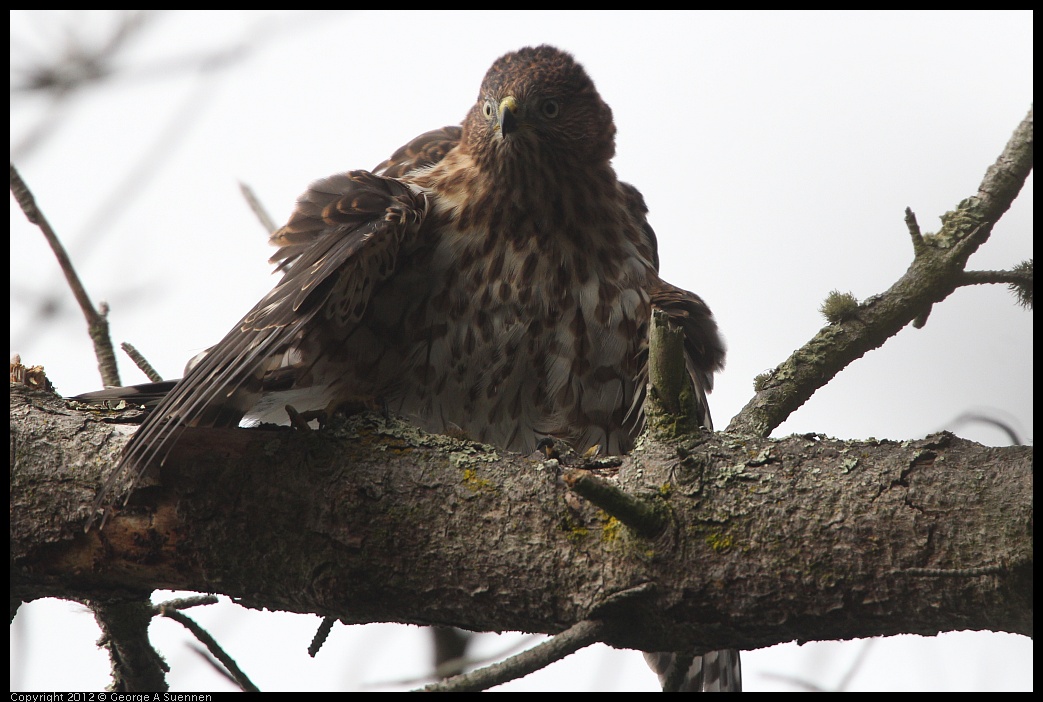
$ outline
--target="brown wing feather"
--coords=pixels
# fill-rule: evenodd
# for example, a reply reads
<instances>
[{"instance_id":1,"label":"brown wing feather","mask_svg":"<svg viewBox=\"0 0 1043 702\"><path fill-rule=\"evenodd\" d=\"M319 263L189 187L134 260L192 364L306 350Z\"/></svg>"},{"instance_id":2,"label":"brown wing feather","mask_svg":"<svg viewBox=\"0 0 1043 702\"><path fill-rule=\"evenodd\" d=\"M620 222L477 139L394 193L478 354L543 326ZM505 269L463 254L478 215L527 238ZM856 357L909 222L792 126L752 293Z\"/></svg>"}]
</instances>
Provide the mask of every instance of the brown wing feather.
<instances>
[{"instance_id":1,"label":"brown wing feather","mask_svg":"<svg viewBox=\"0 0 1043 702\"><path fill-rule=\"evenodd\" d=\"M400 182L364 171L356 171L317 181L300 199L290 222L271 237L281 247L273 259L284 274L282 280L167 394L129 442L119 466L105 482L95 504L100 507L112 486L133 470L136 478L149 466L162 460L186 426L236 426L262 392L266 375L276 369L273 360L283 356L321 312L324 323L350 324L364 312L374 286L391 275L400 251L411 246L427 212L427 199Z\"/></svg>"},{"instance_id":2,"label":"brown wing feather","mask_svg":"<svg viewBox=\"0 0 1043 702\"><path fill-rule=\"evenodd\" d=\"M388 177L396 178L416 169L433 165L443 159L446 154L460 142L463 129L459 126L447 126L420 135L399 149L387 160L374 169L374 173Z\"/></svg>"},{"instance_id":3,"label":"brown wing feather","mask_svg":"<svg viewBox=\"0 0 1043 702\"><path fill-rule=\"evenodd\" d=\"M647 290L652 306L667 313L673 323L681 327L685 335L686 366L694 387L703 426L712 431L713 427L706 395L712 391L714 374L723 369L726 351L724 343L710 309L699 296L670 284L655 275ZM647 220L648 209L640 192L631 184L619 183L627 210L637 226L634 230L638 245L646 252L657 272L659 267L656 234ZM636 402L643 403L647 364L642 362L643 369L638 381L639 385ZM634 428L635 435L643 426L643 414ZM635 405L634 410L640 410L640 405Z\"/></svg>"}]
</instances>

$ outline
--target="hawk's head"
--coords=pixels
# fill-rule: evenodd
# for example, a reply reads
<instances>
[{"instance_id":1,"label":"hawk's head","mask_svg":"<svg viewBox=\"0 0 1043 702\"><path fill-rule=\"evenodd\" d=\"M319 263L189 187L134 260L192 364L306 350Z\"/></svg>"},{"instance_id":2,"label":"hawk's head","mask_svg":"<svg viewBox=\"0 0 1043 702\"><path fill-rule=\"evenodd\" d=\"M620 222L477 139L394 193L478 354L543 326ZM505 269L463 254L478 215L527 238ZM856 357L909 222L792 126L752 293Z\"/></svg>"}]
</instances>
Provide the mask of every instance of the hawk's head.
<instances>
[{"instance_id":1,"label":"hawk's head","mask_svg":"<svg viewBox=\"0 0 1043 702\"><path fill-rule=\"evenodd\" d=\"M571 55L551 46L543 45L534 48L527 47L500 57L491 67L484 78L477 101L465 118L462 145L475 159L482 168L495 173L514 172L517 165L529 170L552 168L557 172L572 167L586 168L607 164L614 154L614 127L611 110L598 94L593 82Z\"/></svg>"}]
</instances>

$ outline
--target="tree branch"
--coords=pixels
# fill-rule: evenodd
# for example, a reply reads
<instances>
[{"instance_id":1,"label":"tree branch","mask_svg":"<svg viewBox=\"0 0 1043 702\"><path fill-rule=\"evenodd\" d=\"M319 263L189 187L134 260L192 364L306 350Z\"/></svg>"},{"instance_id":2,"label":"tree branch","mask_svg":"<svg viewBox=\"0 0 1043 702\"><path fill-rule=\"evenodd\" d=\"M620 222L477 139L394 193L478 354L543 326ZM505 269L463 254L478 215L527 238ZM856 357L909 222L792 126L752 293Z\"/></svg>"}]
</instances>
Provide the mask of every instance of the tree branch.
<instances>
[{"instance_id":1,"label":"tree branch","mask_svg":"<svg viewBox=\"0 0 1043 702\"><path fill-rule=\"evenodd\" d=\"M364 414L323 431L197 430L186 432L163 468L102 531L82 532L97 486L125 442L124 429L87 418L46 393L12 387L11 590L23 600L164 588L225 593L246 606L335 616L347 623L387 621L452 625L470 629L558 633L587 618L606 621L604 640L615 646L653 650L757 648L784 641L981 629L1032 634L1031 447L987 448L943 433L911 442L840 442L814 436L751 440L720 433L662 443L647 440L603 476L631 494L662 503L672 525L656 539L640 538L569 492L558 475L557 461L507 454L473 443L423 434L411 426ZM963 571L939 578L934 570Z\"/></svg>"},{"instance_id":2,"label":"tree branch","mask_svg":"<svg viewBox=\"0 0 1043 702\"><path fill-rule=\"evenodd\" d=\"M963 285L996 284L1006 284L1016 296L1020 305L1028 308L1032 308L1033 279L1032 261L1027 261L1015 266L1012 270L992 271L965 271Z\"/></svg>"},{"instance_id":3,"label":"tree branch","mask_svg":"<svg viewBox=\"0 0 1043 702\"><path fill-rule=\"evenodd\" d=\"M423 692L456 692L479 691L519 678L541 669L552 663L562 659L583 648L599 641L605 627L603 623L598 621L581 621L549 640L498 663L436 683L425 686Z\"/></svg>"},{"instance_id":4,"label":"tree branch","mask_svg":"<svg viewBox=\"0 0 1043 702\"><path fill-rule=\"evenodd\" d=\"M103 304L101 312L95 309L68 255L49 222L40 210L31 192L12 163L10 167L10 190L29 221L39 227L57 260L88 324L88 333L94 344L95 352L98 359L102 382L106 386L118 386L120 382L114 351L112 347L107 318L107 307Z\"/></svg>"},{"instance_id":5,"label":"tree branch","mask_svg":"<svg viewBox=\"0 0 1043 702\"><path fill-rule=\"evenodd\" d=\"M182 612L175 602L169 602L155 607L153 612L178 622L192 633L207 649L223 667L222 672L229 677L241 690L249 692L259 692L258 688L240 668L234 659L229 656L212 636L193 620ZM213 600L206 603L211 604L216 603L216 598L209 598Z\"/></svg>"},{"instance_id":6,"label":"tree branch","mask_svg":"<svg viewBox=\"0 0 1043 702\"><path fill-rule=\"evenodd\" d=\"M869 298L839 321L823 328L806 344L773 370L759 377L755 395L729 424L728 432L766 436L839 372L869 351L878 347L915 319L921 327L933 304L941 301L967 281L964 269L971 254L988 239L993 227L1018 195L1033 166L1033 114L1031 109L1009 141L999 159L988 169L976 195L962 201L955 210L942 216L943 229L935 235L922 235L911 212L907 209L906 222L913 243L914 259L906 273L883 294Z\"/></svg>"},{"instance_id":7,"label":"tree branch","mask_svg":"<svg viewBox=\"0 0 1043 702\"><path fill-rule=\"evenodd\" d=\"M148 627L154 613L146 596L140 594L136 597L129 598L122 596L111 601L92 600L88 603L102 632L100 645L109 651L113 677L112 690L120 692L152 692L169 690L164 676L169 667L152 645L148 637Z\"/></svg>"}]
</instances>

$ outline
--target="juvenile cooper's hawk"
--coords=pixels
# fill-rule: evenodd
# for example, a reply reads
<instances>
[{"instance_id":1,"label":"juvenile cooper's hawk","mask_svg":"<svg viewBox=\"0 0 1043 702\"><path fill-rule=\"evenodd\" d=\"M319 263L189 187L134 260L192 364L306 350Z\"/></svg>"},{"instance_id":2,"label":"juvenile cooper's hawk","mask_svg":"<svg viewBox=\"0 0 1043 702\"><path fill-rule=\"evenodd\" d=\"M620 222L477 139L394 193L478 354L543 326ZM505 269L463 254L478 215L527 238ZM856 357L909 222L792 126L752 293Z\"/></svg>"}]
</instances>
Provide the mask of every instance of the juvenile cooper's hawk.
<instances>
[{"instance_id":1,"label":"juvenile cooper's hawk","mask_svg":"<svg viewBox=\"0 0 1043 702\"><path fill-rule=\"evenodd\" d=\"M685 331L687 362L706 426L711 427L705 396L723 365L724 347L709 309L700 298L659 278L657 244L641 194L618 179L610 163L615 151L613 115L582 67L568 54L547 45L509 53L492 64L462 125L432 131L414 139L373 171L352 171L315 182L300 199L287 225L271 235L282 280L164 397L130 442L117 472L140 471L163 458L184 427L237 426L243 421L283 419L285 404L302 411L378 401L430 432L453 431L512 451L531 452L543 437L562 438L581 450L594 445L611 454L628 452L644 423L648 325L653 307L666 311ZM697 658L689 676L692 685L734 687L738 682L738 652L714 652ZM654 663L677 662L669 654L653 654Z\"/></svg>"}]
</instances>

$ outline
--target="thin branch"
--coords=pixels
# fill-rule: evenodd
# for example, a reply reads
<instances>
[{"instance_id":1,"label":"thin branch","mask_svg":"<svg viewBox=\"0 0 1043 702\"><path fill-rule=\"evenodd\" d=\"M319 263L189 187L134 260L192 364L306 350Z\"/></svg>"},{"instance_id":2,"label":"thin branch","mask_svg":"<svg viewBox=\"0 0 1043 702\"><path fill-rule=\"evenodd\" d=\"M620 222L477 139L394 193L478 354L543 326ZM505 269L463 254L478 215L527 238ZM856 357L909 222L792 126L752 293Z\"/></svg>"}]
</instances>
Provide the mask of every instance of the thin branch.
<instances>
[{"instance_id":1,"label":"thin branch","mask_svg":"<svg viewBox=\"0 0 1043 702\"><path fill-rule=\"evenodd\" d=\"M1031 262L1026 262L1011 270L989 271L965 271L960 285L964 286L984 284L1006 284L1017 297L1020 305L1032 308L1033 274Z\"/></svg>"},{"instance_id":2,"label":"thin branch","mask_svg":"<svg viewBox=\"0 0 1043 702\"><path fill-rule=\"evenodd\" d=\"M278 227L275 222L254 192L250 186L240 181L239 185L241 193L252 211L269 234L273 233Z\"/></svg>"},{"instance_id":3,"label":"thin branch","mask_svg":"<svg viewBox=\"0 0 1043 702\"><path fill-rule=\"evenodd\" d=\"M180 610L188 609L192 607L216 604L220 601L219 598L213 595L202 595L182 598L174 598L166 601L155 606L155 614L161 614L161 608L165 607Z\"/></svg>"},{"instance_id":4,"label":"thin branch","mask_svg":"<svg viewBox=\"0 0 1043 702\"><path fill-rule=\"evenodd\" d=\"M530 635L521 638L513 644L502 649L485 656L477 657L463 654L443 660L436 665L432 675L427 678L446 678L458 675L466 669L502 660L512 651L524 651L542 637ZM475 638L474 633L450 627L432 627L432 631L445 631L452 632L461 639L465 637L468 644Z\"/></svg>"},{"instance_id":5,"label":"thin branch","mask_svg":"<svg viewBox=\"0 0 1043 702\"><path fill-rule=\"evenodd\" d=\"M446 659L435 666L434 670L430 673L405 679L396 679L371 683L370 687L382 685L412 685L435 679L451 678L460 674L464 670L504 660L512 651L523 651L532 646L542 637L535 635L530 635L521 638L514 643L502 649L480 657L462 655ZM466 635L469 639L473 639L474 633L450 627L431 627L431 631L450 631L460 635Z\"/></svg>"},{"instance_id":6,"label":"thin branch","mask_svg":"<svg viewBox=\"0 0 1043 702\"><path fill-rule=\"evenodd\" d=\"M923 254L926 250L926 244L922 235L914 212L908 206L905 211L905 222L911 238L914 254L917 257Z\"/></svg>"},{"instance_id":7,"label":"thin branch","mask_svg":"<svg viewBox=\"0 0 1043 702\"><path fill-rule=\"evenodd\" d=\"M200 661L217 675L228 682L232 685L240 689L242 688L235 679L221 663L211 655L207 649L194 642L189 642L186 647L198 657Z\"/></svg>"},{"instance_id":8,"label":"thin branch","mask_svg":"<svg viewBox=\"0 0 1043 702\"><path fill-rule=\"evenodd\" d=\"M961 286L988 284L1004 284L1013 285L1027 283L1031 283L1032 279L1031 275L1027 276L1014 271L996 270L983 270L979 271L965 271L962 276Z\"/></svg>"},{"instance_id":9,"label":"thin branch","mask_svg":"<svg viewBox=\"0 0 1043 702\"><path fill-rule=\"evenodd\" d=\"M868 655L879 639L873 638L865 641L864 645L860 649L858 654L848 667L840 681L834 690L841 693L847 690L855 676L864 666L868 659Z\"/></svg>"},{"instance_id":10,"label":"thin branch","mask_svg":"<svg viewBox=\"0 0 1043 702\"><path fill-rule=\"evenodd\" d=\"M177 609L168 605L159 605L160 614L181 624L191 632L225 667L242 690L252 692L258 692L259 690L239 667L235 661L225 652L212 636L190 618L182 613Z\"/></svg>"},{"instance_id":11,"label":"thin branch","mask_svg":"<svg viewBox=\"0 0 1043 702\"><path fill-rule=\"evenodd\" d=\"M423 687L424 692L454 692L481 691L530 674L600 640L599 637L606 626L599 620L587 620L580 622L550 639L530 649L496 664Z\"/></svg>"},{"instance_id":12,"label":"thin branch","mask_svg":"<svg viewBox=\"0 0 1043 702\"><path fill-rule=\"evenodd\" d=\"M214 84L221 73L201 71L194 90L186 96L167 120L149 147L142 149L140 155L127 173L115 186L108 197L102 199L91 215L86 218L82 229L91 233L79 246L78 260L83 260L89 248L103 239L101 235L115 223L128 210L128 206L150 181L162 173L165 163L189 133L191 127L203 112L202 106L215 95ZM106 376L103 371L103 385L111 387L120 385L118 375ZM40 310L55 301L46 298L37 305ZM114 374L116 366L115 354L111 351L111 363Z\"/></svg>"},{"instance_id":13,"label":"thin branch","mask_svg":"<svg viewBox=\"0 0 1043 702\"><path fill-rule=\"evenodd\" d=\"M921 327L934 304L941 301L966 282L964 269L969 258L988 238L994 225L1007 210L1019 193L1033 167L1033 113L1031 109L1016 129L996 163L989 167L975 195L960 202L955 210L942 215L943 227L936 235L922 235L912 211L906 209L905 220L914 246L914 259L907 272L884 293L870 298L850 311L849 318L824 328L780 365L758 378L755 397L731 420L727 432L760 436L767 436L818 390L842 370L869 351L879 347L911 322Z\"/></svg>"},{"instance_id":14,"label":"thin branch","mask_svg":"<svg viewBox=\"0 0 1043 702\"><path fill-rule=\"evenodd\" d=\"M308 656L315 657L331 631L333 626L337 620L336 618L327 616L322 621L308 649Z\"/></svg>"},{"instance_id":15,"label":"thin branch","mask_svg":"<svg viewBox=\"0 0 1043 702\"><path fill-rule=\"evenodd\" d=\"M38 226L49 244L86 319L90 336L93 341L103 384L107 386L118 386L120 382L106 316L94 308L74 267L57 235L38 206L31 192L17 171L13 163L10 164L10 186L15 199L30 222Z\"/></svg>"},{"instance_id":16,"label":"thin branch","mask_svg":"<svg viewBox=\"0 0 1043 702\"><path fill-rule=\"evenodd\" d=\"M96 47L91 45L94 41L78 34L79 29L70 22L69 31L62 33L67 40L63 46L50 48L45 58L19 65L27 51L22 47L12 51L12 73L19 76L21 80L12 80L11 91L13 101L19 93L45 94L51 103L37 123L11 147L11 158L19 161L27 157L63 124L71 103L69 99L90 87L112 79L117 72L114 66L116 58L129 39L136 37L152 18L156 17L156 11L122 11L111 34Z\"/></svg>"},{"instance_id":17,"label":"thin branch","mask_svg":"<svg viewBox=\"0 0 1043 702\"><path fill-rule=\"evenodd\" d=\"M922 235L915 214L908 206L905 211L905 220L912 242L914 253L914 260L920 260L929 255L930 249L927 239ZM912 326L917 329L923 328L926 324L934 305L929 304L912 320Z\"/></svg>"},{"instance_id":18,"label":"thin branch","mask_svg":"<svg viewBox=\"0 0 1043 702\"><path fill-rule=\"evenodd\" d=\"M1010 441L1011 445L1021 445L1025 443L1021 435L1022 430L1014 426L1018 423L1012 418L1005 420L986 412L964 412L946 424L948 430L955 432L955 428L963 424L977 422L995 427L1006 435ZM997 411L993 409L988 411L993 413Z\"/></svg>"},{"instance_id":19,"label":"thin branch","mask_svg":"<svg viewBox=\"0 0 1043 702\"><path fill-rule=\"evenodd\" d=\"M146 376L152 382L159 382L163 380L162 376L155 370L144 356L132 345L126 342L122 342L121 348L132 360L135 364Z\"/></svg>"}]
</instances>

